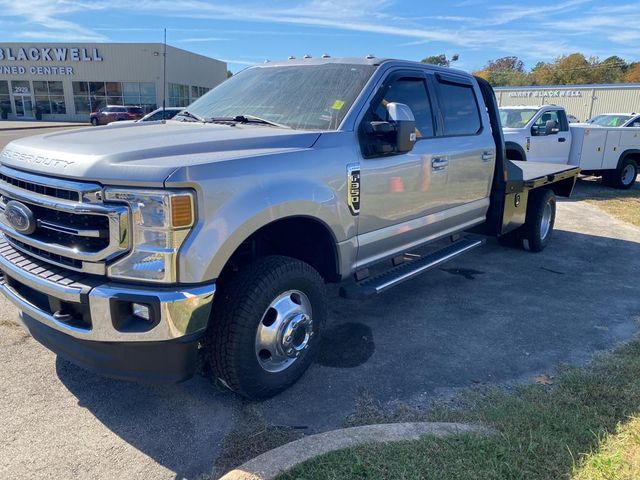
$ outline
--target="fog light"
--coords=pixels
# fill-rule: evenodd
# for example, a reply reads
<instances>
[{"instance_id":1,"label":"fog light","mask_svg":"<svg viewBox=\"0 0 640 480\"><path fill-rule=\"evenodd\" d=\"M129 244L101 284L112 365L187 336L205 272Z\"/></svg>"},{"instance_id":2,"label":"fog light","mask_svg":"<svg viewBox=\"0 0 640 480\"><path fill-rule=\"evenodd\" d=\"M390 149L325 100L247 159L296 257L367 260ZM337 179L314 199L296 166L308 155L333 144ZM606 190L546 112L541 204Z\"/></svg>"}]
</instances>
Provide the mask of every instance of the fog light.
<instances>
[{"instance_id":1,"label":"fog light","mask_svg":"<svg viewBox=\"0 0 640 480\"><path fill-rule=\"evenodd\" d=\"M151 317L149 306L147 305L137 303L133 303L132 306L132 311L134 316L141 318L147 321L150 321L150 317Z\"/></svg>"}]
</instances>

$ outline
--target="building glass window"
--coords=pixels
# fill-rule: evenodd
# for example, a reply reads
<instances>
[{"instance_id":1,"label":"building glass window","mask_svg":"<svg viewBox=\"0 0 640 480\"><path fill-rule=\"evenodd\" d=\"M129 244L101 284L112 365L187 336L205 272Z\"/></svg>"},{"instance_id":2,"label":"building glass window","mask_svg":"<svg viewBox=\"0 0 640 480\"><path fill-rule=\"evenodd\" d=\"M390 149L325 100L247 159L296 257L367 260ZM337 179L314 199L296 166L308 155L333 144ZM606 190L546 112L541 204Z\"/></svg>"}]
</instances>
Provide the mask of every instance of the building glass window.
<instances>
[{"instance_id":1,"label":"building glass window","mask_svg":"<svg viewBox=\"0 0 640 480\"><path fill-rule=\"evenodd\" d=\"M168 106L177 107L186 107L190 102L189 97L189 93L190 87L187 85L169 83L169 102Z\"/></svg>"},{"instance_id":2,"label":"building glass window","mask_svg":"<svg viewBox=\"0 0 640 480\"><path fill-rule=\"evenodd\" d=\"M9 92L9 86L7 81L0 81L0 113L8 114L11 110L11 106Z\"/></svg>"},{"instance_id":3,"label":"building glass window","mask_svg":"<svg viewBox=\"0 0 640 480\"><path fill-rule=\"evenodd\" d=\"M62 82L52 81L33 81L33 89L35 96L35 101L36 109L45 114L66 114L66 108L64 99Z\"/></svg>"},{"instance_id":4,"label":"building glass window","mask_svg":"<svg viewBox=\"0 0 640 480\"><path fill-rule=\"evenodd\" d=\"M194 101L199 98L210 90L209 88L205 87L184 85L180 84L175 84L169 83L169 101L168 106L177 107L183 107L187 106Z\"/></svg>"},{"instance_id":5,"label":"building glass window","mask_svg":"<svg viewBox=\"0 0 640 480\"><path fill-rule=\"evenodd\" d=\"M73 82L74 101L77 114L86 114L97 111L107 105L117 105L140 106L148 113L156 108L156 92L154 83L124 82Z\"/></svg>"}]
</instances>

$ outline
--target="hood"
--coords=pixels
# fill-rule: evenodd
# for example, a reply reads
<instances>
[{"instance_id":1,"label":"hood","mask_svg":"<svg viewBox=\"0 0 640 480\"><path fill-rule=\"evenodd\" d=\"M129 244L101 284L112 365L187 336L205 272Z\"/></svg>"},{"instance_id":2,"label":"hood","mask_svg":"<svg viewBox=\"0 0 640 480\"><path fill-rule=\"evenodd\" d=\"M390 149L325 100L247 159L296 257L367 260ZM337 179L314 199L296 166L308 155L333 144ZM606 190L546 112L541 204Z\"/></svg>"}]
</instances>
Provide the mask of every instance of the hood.
<instances>
[{"instance_id":1,"label":"hood","mask_svg":"<svg viewBox=\"0 0 640 480\"><path fill-rule=\"evenodd\" d=\"M260 125L240 125L236 126L169 121L165 123L139 123L77 129L23 138L11 142L0 155L0 163L15 168L47 175L95 181L105 184L126 185L160 185L173 172L180 167L224 161L250 156L264 155L310 148L321 134L317 132L292 130Z\"/></svg>"}]
</instances>

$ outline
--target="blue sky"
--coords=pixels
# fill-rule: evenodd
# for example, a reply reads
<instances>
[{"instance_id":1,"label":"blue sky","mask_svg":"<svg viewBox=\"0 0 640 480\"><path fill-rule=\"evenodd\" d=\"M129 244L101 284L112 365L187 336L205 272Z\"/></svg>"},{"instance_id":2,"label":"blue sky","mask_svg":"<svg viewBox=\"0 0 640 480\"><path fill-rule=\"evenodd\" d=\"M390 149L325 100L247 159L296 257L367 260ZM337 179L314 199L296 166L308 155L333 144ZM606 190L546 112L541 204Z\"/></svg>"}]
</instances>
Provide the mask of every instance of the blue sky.
<instances>
[{"instance_id":1,"label":"blue sky","mask_svg":"<svg viewBox=\"0 0 640 480\"><path fill-rule=\"evenodd\" d=\"M465 0L444 1L416 0L278 0L272 1L240 0L0 0L0 41L121 42L154 42L162 40L162 27L168 28L168 44L227 61L233 72L266 59L282 59L290 55L301 56L306 53L316 56L327 53L333 56L362 56L371 53L377 56L417 60L433 54L461 55L457 67L467 70L479 69L490 59L508 55L517 55L530 67L541 60L548 61L559 55L577 51L601 57L617 55L629 60L640 60L640 5L639 1L559 0L530 2Z\"/></svg>"}]
</instances>

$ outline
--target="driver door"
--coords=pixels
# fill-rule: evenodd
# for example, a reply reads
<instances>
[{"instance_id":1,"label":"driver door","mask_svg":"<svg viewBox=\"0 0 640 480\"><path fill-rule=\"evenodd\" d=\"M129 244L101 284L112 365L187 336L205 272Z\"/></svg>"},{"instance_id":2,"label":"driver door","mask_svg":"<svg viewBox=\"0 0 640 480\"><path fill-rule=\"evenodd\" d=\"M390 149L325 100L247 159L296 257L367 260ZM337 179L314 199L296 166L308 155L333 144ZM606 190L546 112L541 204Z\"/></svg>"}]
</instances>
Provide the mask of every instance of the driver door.
<instances>
[{"instance_id":1,"label":"driver door","mask_svg":"<svg viewBox=\"0 0 640 480\"><path fill-rule=\"evenodd\" d=\"M373 98L359 128L361 146L368 141L363 126L365 122L388 120L386 106L390 102L402 103L410 107L416 120L416 142L412 151L407 153L368 153L363 146L361 164L361 198L358 228L358 265L367 264L414 244L423 242L429 231L437 229L437 212L447 209L450 198L447 187L447 150L444 144L436 138L433 108L433 94L428 89L427 72L411 70L391 73ZM430 213L436 215L429 220Z\"/></svg>"},{"instance_id":2,"label":"driver door","mask_svg":"<svg viewBox=\"0 0 640 480\"><path fill-rule=\"evenodd\" d=\"M566 164L568 161L571 143L569 135L569 128L565 113L561 110L547 110L539 115L534 121L531 129L530 150L527 155L528 160L533 161L562 164ZM556 130L547 136L545 133L546 121L556 121Z\"/></svg>"}]
</instances>

